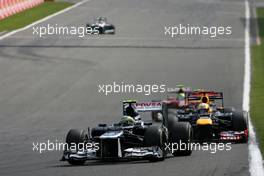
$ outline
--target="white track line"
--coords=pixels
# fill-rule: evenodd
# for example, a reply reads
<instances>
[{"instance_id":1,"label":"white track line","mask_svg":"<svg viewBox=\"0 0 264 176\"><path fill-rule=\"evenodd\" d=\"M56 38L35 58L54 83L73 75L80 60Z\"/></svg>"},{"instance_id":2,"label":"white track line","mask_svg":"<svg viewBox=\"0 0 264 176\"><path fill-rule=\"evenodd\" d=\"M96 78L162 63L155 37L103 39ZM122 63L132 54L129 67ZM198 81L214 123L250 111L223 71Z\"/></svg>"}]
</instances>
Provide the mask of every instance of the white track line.
<instances>
[{"instance_id":1,"label":"white track line","mask_svg":"<svg viewBox=\"0 0 264 176\"><path fill-rule=\"evenodd\" d=\"M13 31L6 34L2 36L0 36L0 40L1 40L12 35L21 31L23 31L35 25L45 21L56 16L66 12L85 3L91 1L89 0L85 0L83 1L82 1L78 3L74 4L74 5L67 8L56 13L50 15L44 18L39 20L24 27Z\"/></svg>"},{"instance_id":2,"label":"white track line","mask_svg":"<svg viewBox=\"0 0 264 176\"><path fill-rule=\"evenodd\" d=\"M250 90L251 66L250 39L250 9L248 0L246 0L245 3L245 21L246 19L245 28L245 53L244 82L243 103L243 110L249 112L250 110ZM249 169L251 176L264 176L263 162L261 153L256 139L256 135L249 116L249 165Z\"/></svg>"}]
</instances>

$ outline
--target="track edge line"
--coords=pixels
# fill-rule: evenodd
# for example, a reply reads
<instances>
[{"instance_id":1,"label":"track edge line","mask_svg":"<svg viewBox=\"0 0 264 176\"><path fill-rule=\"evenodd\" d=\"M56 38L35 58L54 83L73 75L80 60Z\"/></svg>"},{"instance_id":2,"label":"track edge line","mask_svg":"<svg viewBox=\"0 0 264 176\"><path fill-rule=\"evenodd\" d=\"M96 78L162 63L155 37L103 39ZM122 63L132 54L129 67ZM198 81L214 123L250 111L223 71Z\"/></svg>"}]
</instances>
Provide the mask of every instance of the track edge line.
<instances>
[{"instance_id":1,"label":"track edge line","mask_svg":"<svg viewBox=\"0 0 264 176\"><path fill-rule=\"evenodd\" d=\"M244 87L243 94L243 107L242 107L244 111L250 112L250 100L251 80L251 62L250 41L250 11L249 0L245 0L245 51L244 72L244 82L243 89ZM263 161L261 153L257 143L256 134L249 115L249 140L248 144L249 156L249 171L251 176L263 176L264 174Z\"/></svg>"}]
</instances>

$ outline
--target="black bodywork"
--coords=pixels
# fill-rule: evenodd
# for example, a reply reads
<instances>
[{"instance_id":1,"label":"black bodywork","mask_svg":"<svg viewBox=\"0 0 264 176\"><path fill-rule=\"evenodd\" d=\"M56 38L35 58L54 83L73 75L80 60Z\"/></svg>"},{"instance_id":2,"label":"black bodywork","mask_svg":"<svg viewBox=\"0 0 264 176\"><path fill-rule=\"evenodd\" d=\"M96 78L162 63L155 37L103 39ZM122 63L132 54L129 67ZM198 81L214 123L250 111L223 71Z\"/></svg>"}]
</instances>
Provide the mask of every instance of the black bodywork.
<instances>
[{"instance_id":1,"label":"black bodywork","mask_svg":"<svg viewBox=\"0 0 264 176\"><path fill-rule=\"evenodd\" d=\"M77 165L83 164L87 160L117 160L124 159L128 160L133 159L147 159L151 161L160 161L165 159L165 157L169 151L165 151L165 144L172 142L179 142L179 140L187 143L191 142L191 128L189 123L181 122L174 122L174 128L168 127L167 112L167 108L166 104L162 104L163 117L160 123L143 122L139 116L134 124L129 126L123 126L122 124L118 123L112 125L100 124L96 127L91 129L88 128L88 132L82 132L74 129L70 130L66 138L66 143L70 144L83 142L84 143L90 143L97 144L98 148L96 151L94 148L82 150L65 150L63 154L62 161L68 161L70 164ZM190 155L192 151L183 151L179 152L175 151L172 154L176 156L177 154ZM140 111L142 112L151 111L152 107L146 109ZM128 103L137 103L129 101ZM183 137L182 134L188 134ZM154 110L157 110L156 106Z\"/></svg>"},{"instance_id":2,"label":"black bodywork","mask_svg":"<svg viewBox=\"0 0 264 176\"><path fill-rule=\"evenodd\" d=\"M86 23L87 32L88 30L90 34L115 34L115 27L114 25L107 22L107 18L103 17L99 17L97 18L96 18L92 24L88 23L87 25Z\"/></svg>"},{"instance_id":3,"label":"black bodywork","mask_svg":"<svg viewBox=\"0 0 264 176\"><path fill-rule=\"evenodd\" d=\"M181 122L188 122L192 125L193 129L193 140L201 142L216 141L246 142L247 142L248 138L248 126L247 119L248 117L247 112L241 112L237 111L233 108L224 108L223 96L223 92L203 91L198 91L189 93L186 98L186 103L188 106L179 109L175 109L177 115L176 116L177 120ZM197 106L203 97L207 97L210 105L211 111L210 113L202 113L198 111ZM215 102L220 101L221 102Z\"/></svg>"}]
</instances>

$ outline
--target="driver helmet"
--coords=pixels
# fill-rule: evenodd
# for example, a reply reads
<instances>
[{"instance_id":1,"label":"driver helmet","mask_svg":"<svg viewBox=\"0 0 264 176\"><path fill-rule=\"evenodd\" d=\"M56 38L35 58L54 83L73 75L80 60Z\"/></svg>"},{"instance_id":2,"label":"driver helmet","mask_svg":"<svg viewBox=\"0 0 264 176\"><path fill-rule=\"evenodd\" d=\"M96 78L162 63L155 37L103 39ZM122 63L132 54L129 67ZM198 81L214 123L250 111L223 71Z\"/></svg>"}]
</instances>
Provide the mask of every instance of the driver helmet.
<instances>
[{"instance_id":1,"label":"driver helmet","mask_svg":"<svg viewBox=\"0 0 264 176\"><path fill-rule=\"evenodd\" d=\"M134 125L135 121L134 118L133 118L129 116L123 116L120 121L119 123L123 126L130 126Z\"/></svg>"},{"instance_id":2,"label":"driver helmet","mask_svg":"<svg viewBox=\"0 0 264 176\"><path fill-rule=\"evenodd\" d=\"M201 113L209 113L210 112L210 108L209 104L205 103L200 103L198 106L198 112Z\"/></svg>"},{"instance_id":3,"label":"driver helmet","mask_svg":"<svg viewBox=\"0 0 264 176\"><path fill-rule=\"evenodd\" d=\"M204 96L201 98L201 102L204 103L209 103L210 101L208 96Z\"/></svg>"},{"instance_id":4,"label":"driver helmet","mask_svg":"<svg viewBox=\"0 0 264 176\"><path fill-rule=\"evenodd\" d=\"M98 20L99 22L103 22L103 17L99 17Z\"/></svg>"},{"instance_id":5,"label":"driver helmet","mask_svg":"<svg viewBox=\"0 0 264 176\"><path fill-rule=\"evenodd\" d=\"M136 108L133 108L130 104L128 107L127 106L125 111L127 116L133 117L133 118L137 116L138 116L138 114L135 109Z\"/></svg>"},{"instance_id":6,"label":"driver helmet","mask_svg":"<svg viewBox=\"0 0 264 176\"><path fill-rule=\"evenodd\" d=\"M184 100L185 98L185 93L181 87L178 92L177 98L180 100Z\"/></svg>"}]
</instances>

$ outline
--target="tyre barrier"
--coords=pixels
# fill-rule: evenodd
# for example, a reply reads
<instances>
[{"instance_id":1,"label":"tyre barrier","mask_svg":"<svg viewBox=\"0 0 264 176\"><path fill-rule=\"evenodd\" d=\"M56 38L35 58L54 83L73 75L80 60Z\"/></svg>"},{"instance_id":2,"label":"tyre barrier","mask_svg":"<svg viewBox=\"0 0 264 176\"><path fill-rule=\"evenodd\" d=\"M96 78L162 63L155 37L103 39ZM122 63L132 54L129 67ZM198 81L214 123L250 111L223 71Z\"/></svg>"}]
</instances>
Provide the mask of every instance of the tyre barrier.
<instances>
[{"instance_id":1,"label":"tyre barrier","mask_svg":"<svg viewBox=\"0 0 264 176\"><path fill-rule=\"evenodd\" d=\"M10 16L25 10L36 6L39 5L45 1L43 0L0 0L0 20L4 19Z\"/></svg>"}]
</instances>

